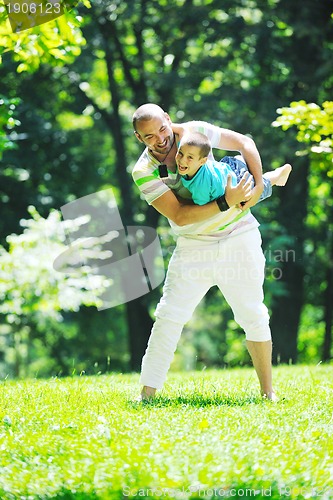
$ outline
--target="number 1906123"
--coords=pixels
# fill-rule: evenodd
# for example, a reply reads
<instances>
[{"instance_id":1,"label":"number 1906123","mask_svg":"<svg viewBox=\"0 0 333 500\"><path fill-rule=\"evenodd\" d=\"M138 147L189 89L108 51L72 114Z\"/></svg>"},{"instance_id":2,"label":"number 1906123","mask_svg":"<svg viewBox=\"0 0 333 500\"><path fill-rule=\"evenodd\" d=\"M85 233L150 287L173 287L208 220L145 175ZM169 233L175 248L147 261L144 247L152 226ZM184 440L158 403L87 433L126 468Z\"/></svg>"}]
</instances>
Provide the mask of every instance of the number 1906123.
<instances>
[{"instance_id":1,"label":"number 1906123","mask_svg":"<svg viewBox=\"0 0 333 500\"><path fill-rule=\"evenodd\" d=\"M49 14L56 15L62 13L61 6L60 2L50 2L42 3L38 4L33 2L15 2L6 4L8 14L17 14L40 15L44 15Z\"/></svg>"}]
</instances>

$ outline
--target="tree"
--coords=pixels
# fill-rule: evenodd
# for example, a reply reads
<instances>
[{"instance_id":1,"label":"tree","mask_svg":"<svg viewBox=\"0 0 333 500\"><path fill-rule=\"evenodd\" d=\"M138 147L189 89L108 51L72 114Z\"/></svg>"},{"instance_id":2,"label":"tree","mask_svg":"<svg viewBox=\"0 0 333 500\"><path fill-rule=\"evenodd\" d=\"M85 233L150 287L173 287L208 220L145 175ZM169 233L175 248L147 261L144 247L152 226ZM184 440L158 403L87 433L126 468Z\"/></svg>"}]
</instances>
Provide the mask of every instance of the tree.
<instances>
[{"instance_id":1,"label":"tree","mask_svg":"<svg viewBox=\"0 0 333 500\"><path fill-rule=\"evenodd\" d=\"M306 272L304 248L305 250L307 209L309 197L309 165L308 158L303 156L297 156L293 162L294 166L292 180L281 193L281 204L276 218L294 240L293 246L296 258L293 262L286 262L282 264L283 278L286 286L287 294L276 297L271 322L274 344L274 360L284 362L295 362L297 358L297 336L303 304L306 300L304 286L304 276ZM332 24L331 7L328 2L322 2L317 10L311 2L297 2L290 3L283 1L277 5L281 21L284 22L285 31L289 30L289 35L284 39L285 61L288 61L289 71L288 79L284 93L285 98L291 97L288 102L305 98L310 101L324 100L331 87L331 78L327 56L332 43ZM295 147L287 139L286 143L290 147ZM292 136L285 134L285 139ZM312 36L308 36L309 30Z\"/></svg>"},{"instance_id":2,"label":"tree","mask_svg":"<svg viewBox=\"0 0 333 500\"><path fill-rule=\"evenodd\" d=\"M82 20L75 9L64 11L64 15L52 21L46 23L18 33L13 33L9 21L5 5L0 5L0 63L3 56L8 53L13 60L18 63L17 69L18 73L25 72L34 72L43 64L48 64L56 66L71 62L81 53L81 48L85 42L80 27L82 24ZM90 5L88 0L83 0L85 7L89 7Z\"/></svg>"},{"instance_id":3,"label":"tree","mask_svg":"<svg viewBox=\"0 0 333 500\"><path fill-rule=\"evenodd\" d=\"M77 14L77 10L65 10L64 15L55 20L20 33L13 33L4 3L0 8L0 65L3 57L9 54L13 61L17 63L17 72L35 72L43 63L55 66L72 62L80 53L85 42L80 29L82 21ZM19 122L13 118L13 111L18 103L18 99L8 99L0 94L0 159L4 150L13 146L13 142L6 136L5 131L11 131ZM84 0L85 7L89 7L89 0Z\"/></svg>"},{"instance_id":4,"label":"tree","mask_svg":"<svg viewBox=\"0 0 333 500\"><path fill-rule=\"evenodd\" d=\"M332 309L333 299L333 204L332 200L333 156L333 101L325 101L321 107L314 103L307 103L303 101L291 103L290 107L285 107L278 110L279 115L274 125L286 130L292 127L297 127L297 140L305 147L297 153L308 158L310 179L309 183L310 195L307 201L307 214L306 225L309 230L306 233L306 242L311 251L307 256L307 266L316 269L317 273L312 275L308 283L309 288L313 287L316 291L312 297L316 304L323 309L323 317L325 324L325 333L322 351L322 359L328 362L331 358L333 315ZM312 232L321 233L321 244L317 246ZM323 290L323 295L319 294L317 290Z\"/></svg>"}]
</instances>

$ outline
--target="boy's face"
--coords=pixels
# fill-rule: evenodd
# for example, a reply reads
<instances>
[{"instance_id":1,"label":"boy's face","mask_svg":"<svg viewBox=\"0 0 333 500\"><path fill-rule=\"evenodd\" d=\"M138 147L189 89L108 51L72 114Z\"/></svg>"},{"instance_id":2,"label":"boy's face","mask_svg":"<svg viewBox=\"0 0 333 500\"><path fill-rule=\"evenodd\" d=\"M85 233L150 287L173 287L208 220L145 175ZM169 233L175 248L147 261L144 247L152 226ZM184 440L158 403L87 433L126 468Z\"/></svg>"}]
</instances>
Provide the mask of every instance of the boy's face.
<instances>
[{"instance_id":1,"label":"boy's face","mask_svg":"<svg viewBox=\"0 0 333 500\"><path fill-rule=\"evenodd\" d=\"M139 141L145 144L151 151L162 155L167 154L171 147L172 147L174 135L171 126L171 121L167 113L165 113L148 120L141 120L137 125L137 130L135 134Z\"/></svg>"},{"instance_id":2,"label":"boy's face","mask_svg":"<svg viewBox=\"0 0 333 500\"><path fill-rule=\"evenodd\" d=\"M193 146L186 144L183 145L181 144L177 152L176 157L176 162L178 167L178 171L181 176L186 175L189 177L193 177L201 166L207 161L207 157L201 157L200 150L199 146Z\"/></svg>"}]
</instances>

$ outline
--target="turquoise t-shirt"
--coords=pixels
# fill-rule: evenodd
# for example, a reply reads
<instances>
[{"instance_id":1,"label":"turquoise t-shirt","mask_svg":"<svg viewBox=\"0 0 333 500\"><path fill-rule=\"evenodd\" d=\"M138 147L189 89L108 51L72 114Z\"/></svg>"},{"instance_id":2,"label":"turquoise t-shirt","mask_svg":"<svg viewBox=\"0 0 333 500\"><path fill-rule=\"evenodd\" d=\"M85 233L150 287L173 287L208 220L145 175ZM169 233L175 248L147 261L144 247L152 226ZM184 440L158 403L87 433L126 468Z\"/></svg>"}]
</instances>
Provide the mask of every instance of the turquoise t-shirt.
<instances>
[{"instance_id":1,"label":"turquoise t-shirt","mask_svg":"<svg viewBox=\"0 0 333 500\"><path fill-rule=\"evenodd\" d=\"M191 179L187 179L186 176L182 176L181 180L183 184L192 194L192 199L195 204L202 205L214 200L220 196L224 195L227 182L227 178L230 173L232 176L232 184L234 187L237 183L237 177L231 166L226 163L222 162L208 160L197 172Z\"/></svg>"}]
</instances>

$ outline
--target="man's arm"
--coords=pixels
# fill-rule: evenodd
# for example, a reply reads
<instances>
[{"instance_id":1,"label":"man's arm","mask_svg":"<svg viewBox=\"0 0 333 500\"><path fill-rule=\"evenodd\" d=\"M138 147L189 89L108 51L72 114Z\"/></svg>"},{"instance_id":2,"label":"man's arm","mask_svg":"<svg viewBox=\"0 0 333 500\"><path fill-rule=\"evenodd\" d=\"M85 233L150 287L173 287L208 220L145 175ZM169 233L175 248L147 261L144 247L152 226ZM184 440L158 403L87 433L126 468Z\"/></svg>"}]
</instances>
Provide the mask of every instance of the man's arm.
<instances>
[{"instance_id":1,"label":"man's arm","mask_svg":"<svg viewBox=\"0 0 333 500\"><path fill-rule=\"evenodd\" d=\"M183 124L181 124L171 123L171 127L173 131L176 135L178 135L179 140L182 138L185 132L185 128Z\"/></svg>"},{"instance_id":2,"label":"man's arm","mask_svg":"<svg viewBox=\"0 0 333 500\"><path fill-rule=\"evenodd\" d=\"M183 203L179 201L173 192L169 190L162 195L153 202L152 205L156 210L179 226L200 222L220 213L220 209L216 201L213 201L204 205L198 205ZM228 176L228 183L225 196L226 201L229 207L239 204L241 201L249 199L251 195L251 179L247 179L245 174L241 181L234 187L231 186L231 176Z\"/></svg>"},{"instance_id":3,"label":"man's arm","mask_svg":"<svg viewBox=\"0 0 333 500\"><path fill-rule=\"evenodd\" d=\"M256 204L263 190L262 165L260 155L254 141L250 138L242 134L226 129L221 128L221 134L218 148L225 150L235 151L239 151L242 155L247 165L250 172L254 178L255 186L252 191L252 195L250 200L242 206L242 209L246 209Z\"/></svg>"}]
</instances>

